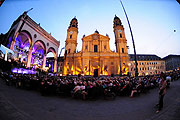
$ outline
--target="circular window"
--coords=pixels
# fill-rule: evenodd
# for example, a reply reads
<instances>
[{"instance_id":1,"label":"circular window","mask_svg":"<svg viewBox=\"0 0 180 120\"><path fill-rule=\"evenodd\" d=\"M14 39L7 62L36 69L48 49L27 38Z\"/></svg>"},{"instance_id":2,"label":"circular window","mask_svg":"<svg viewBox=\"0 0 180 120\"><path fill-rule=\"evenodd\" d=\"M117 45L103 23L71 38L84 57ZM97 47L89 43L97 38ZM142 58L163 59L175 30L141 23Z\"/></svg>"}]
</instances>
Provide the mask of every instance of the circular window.
<instances>
[{"instance_id":1,"label":"circular window","mask_svg":"<svg viewBox=\"0 0 180 120\"><path fill-rule=\"evenodd\" d=\"M36 36L38 35L34 34L34 38L38 37Z\"/></svg>"}]
</instances>

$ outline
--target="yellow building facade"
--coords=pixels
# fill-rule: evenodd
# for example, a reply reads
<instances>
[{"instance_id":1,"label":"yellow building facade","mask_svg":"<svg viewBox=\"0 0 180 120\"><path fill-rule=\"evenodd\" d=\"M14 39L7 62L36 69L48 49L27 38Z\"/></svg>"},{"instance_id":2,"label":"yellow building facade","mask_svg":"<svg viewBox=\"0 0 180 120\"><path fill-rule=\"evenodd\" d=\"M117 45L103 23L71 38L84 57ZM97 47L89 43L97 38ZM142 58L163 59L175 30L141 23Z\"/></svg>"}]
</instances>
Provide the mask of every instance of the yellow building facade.
<instances>
[{"instance_id":1,"label":"yellow building facade","mask_svg":"<svg viewBox=\"0 0 180 120\"><path fill-rule=\"evenodd\" d=\"M156 55L139 54L138 54L137 55L138 71L139 74L137 75L142 76L149 75L160 74L161 72L165 72L166 70L165 64L165 60L162 59ZM135 76L135 65L134 56L133 54L129 54L130 59L129 68L129 73L132 75L130 76Z\"/></svg>"},{"instance_id":2,"label":"yellow building facade","mask_svg":"<svg viewBox=\"0 0 180 120\"><path fill-rule=\"evenodd\" d=\"M110 39L108 35L102 35L96 30L93 34L86 36L84 35L82 39L82 49L80 52L76 52L77 43L78 29L78 22L76 18L73 18L70 23L70 25L67 30L67 37L65 45L64 64L63 75L79 75L77 74L86 75L91 75L95 76L104 75L114 75L127 74L129 70L129 65L128 67L129 60L127 46L127 42L124 31L124 28L122 24L120 19L116 16L114 17L113 26L114 30L115 38L116 51L114 51L110 50L109 41Z\"/></svg>"}]
</instances>

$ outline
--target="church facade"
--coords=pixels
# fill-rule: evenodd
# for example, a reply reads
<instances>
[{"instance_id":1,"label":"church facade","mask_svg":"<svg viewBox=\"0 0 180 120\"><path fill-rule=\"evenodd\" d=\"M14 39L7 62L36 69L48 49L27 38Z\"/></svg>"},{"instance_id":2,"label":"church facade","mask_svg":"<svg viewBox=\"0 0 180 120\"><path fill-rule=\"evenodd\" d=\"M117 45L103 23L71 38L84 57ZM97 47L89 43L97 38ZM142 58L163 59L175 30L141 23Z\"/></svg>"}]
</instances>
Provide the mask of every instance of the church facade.
<instances>
[{"instance_id":1,"label":"church facade","mask_svg":"<svg viewBox=\"0 0 180 120\"><path fill-rule=\"evenodd\" d=\"M65 44L65 50L63 68L63 75L79 75L77 74L86 75L96 76L103 75L120 75L128 74L129 68L128 64L129 62L128 52L127 47L127 41L125 35L124 28L122 24L120 19L116 16L114 17L113 26L114 30L115 38L116 51L114 51L110 50L109 41L110 39L108 35L102 35L96 30L93 34L86 36L84 35L82 39L82 49L80 52L76 52L77 43L78 29L78 22L76 18L73 18L70 23L70 25L67 30L67 38Z\"/></svg>"}]
</instances>

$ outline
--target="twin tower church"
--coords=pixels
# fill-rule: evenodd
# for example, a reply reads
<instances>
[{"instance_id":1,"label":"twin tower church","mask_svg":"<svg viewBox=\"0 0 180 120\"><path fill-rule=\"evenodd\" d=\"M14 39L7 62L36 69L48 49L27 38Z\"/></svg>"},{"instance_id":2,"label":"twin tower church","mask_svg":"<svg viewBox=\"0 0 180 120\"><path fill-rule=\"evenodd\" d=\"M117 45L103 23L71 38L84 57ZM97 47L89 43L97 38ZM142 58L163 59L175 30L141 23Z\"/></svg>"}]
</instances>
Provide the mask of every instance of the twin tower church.
<instances>
[{"instance_id":1,"label":"twin tower church","mask_svg":"<svg viewBox=\"0 0 180 120\"><path fill-rule=\"evenodd\" d=\"M96 30L93 34L86 36L84 35L82 39L82 50L78 52L76 52L77 43L78 29L78 22L76 18L73 18L70 23L70 25L67 30L67 36L65 44L64 64L63 73L65 75L79 75L77 74L92 75L96 76L103 75L114 75L127 74L129 70L129 65L128 67L129 59L127 45L127 41L125 35L123 26L120 19L116 16L114 18L113 25L115 37L115 41L116 51L111 51L109 45L109 41L110 39L108 35L102 35Z\"/></svg>"}]
</instances>

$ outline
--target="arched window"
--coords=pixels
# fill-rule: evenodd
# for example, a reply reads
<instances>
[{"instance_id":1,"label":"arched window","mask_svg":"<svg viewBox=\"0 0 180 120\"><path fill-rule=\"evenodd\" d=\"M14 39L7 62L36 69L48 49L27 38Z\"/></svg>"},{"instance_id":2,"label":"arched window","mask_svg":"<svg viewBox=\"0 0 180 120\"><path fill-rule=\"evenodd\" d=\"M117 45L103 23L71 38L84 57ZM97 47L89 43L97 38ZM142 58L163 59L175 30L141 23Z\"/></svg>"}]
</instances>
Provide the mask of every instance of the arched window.
<instances>
[{"instance_id":1,"label":"arched window","mask_svg":"<svg viewBox=\"0 0 180 120\"><path fill-rule=\"evenodd\" d=\"M120 38L122 38L122 34L120 32Z\"/></svg>"},{"instance_id":2,"label":"arched window","mask_svg":"<svg viewBox=\"0 0 180 120\"><path fill-rule=\"evenodd\" d=\"M70 35L70 39L72 39L72 35Z\"/></svg>"},{"instance_id":3,"label":"arched window","mask_svg":"<svg viewBox=\"0 0 180 120\"><path fill-rule=\"evenodd\" d=\"M124 48L122 48L122 53L124 53Z\"/></svg>"},{"instance_id":4,"label":"arched window","mask_svg":"<svg viewBox=\"0 0 180 120\"><path fill-rule=\"evenodd\" d=\"M69 48L69 52L70 54L70 50Z\"/></svg>"},{"instance_id":5,"label":"arched window","mask_svg":"<svg viewBox=\"0 0 180 120\"><path fill-rule=\"evenodd\" d=\"M98 46L96 45L94 45L94 52L98 52Z\"/></svg>"}]
</instances>

